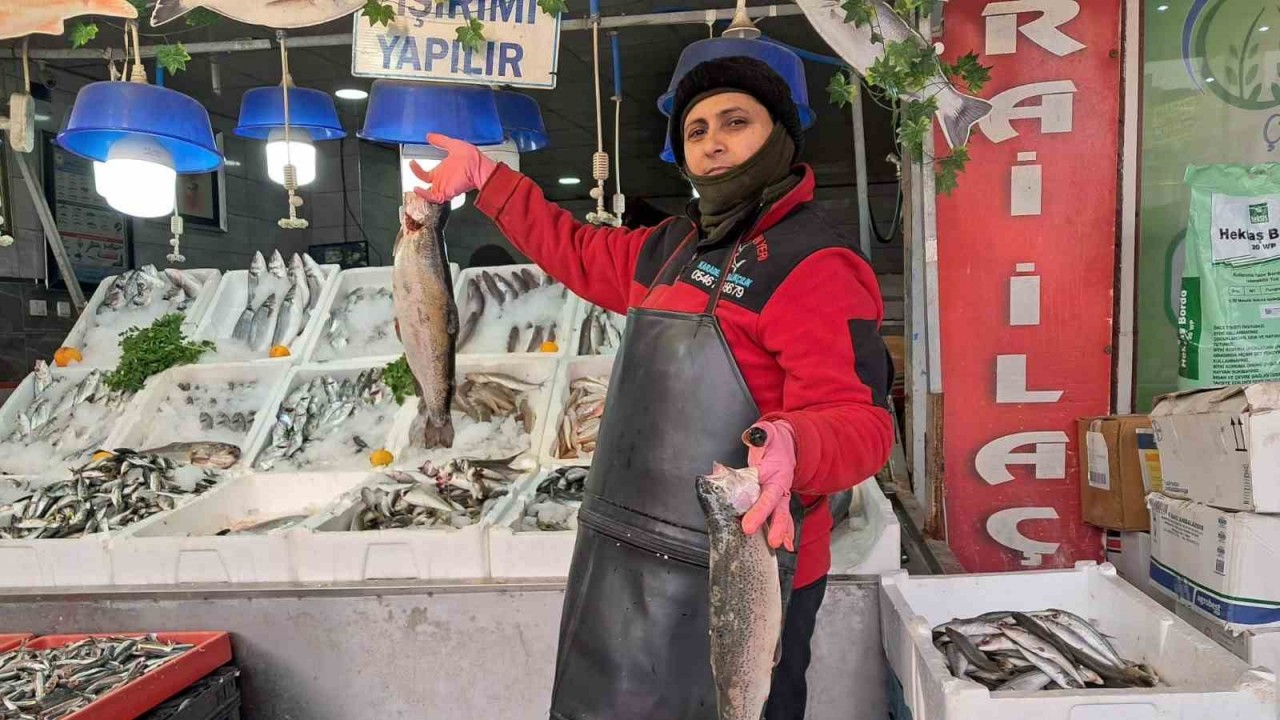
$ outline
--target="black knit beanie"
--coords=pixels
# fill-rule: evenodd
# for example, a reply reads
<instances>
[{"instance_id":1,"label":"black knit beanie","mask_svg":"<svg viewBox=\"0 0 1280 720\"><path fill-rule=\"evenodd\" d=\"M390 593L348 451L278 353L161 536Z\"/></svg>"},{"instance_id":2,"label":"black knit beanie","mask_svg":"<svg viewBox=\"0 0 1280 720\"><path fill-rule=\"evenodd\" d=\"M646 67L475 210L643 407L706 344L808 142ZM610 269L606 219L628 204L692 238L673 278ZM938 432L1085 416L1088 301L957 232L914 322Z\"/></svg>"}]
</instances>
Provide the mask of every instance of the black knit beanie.
<instances>
[{"instance_id":1,"label":"black knit beanie","mask_svg":"<svg viewBox=\"0 0 1280 720\"><path fill-rule=\"evenodd\" d=\"M785 80L764 62L747 56L728 56L703 62L691 69L680 81L674 95L668 130L671 148L678 167L684 168L684 149L683 120L692 102L701 95L711 90L730 89L750 95L763 105L770 113L775 123L781 124L795 144L797 156L803 145L803 130L798 109L792 97L790 88Z\"/></svg>"}]
</instances>

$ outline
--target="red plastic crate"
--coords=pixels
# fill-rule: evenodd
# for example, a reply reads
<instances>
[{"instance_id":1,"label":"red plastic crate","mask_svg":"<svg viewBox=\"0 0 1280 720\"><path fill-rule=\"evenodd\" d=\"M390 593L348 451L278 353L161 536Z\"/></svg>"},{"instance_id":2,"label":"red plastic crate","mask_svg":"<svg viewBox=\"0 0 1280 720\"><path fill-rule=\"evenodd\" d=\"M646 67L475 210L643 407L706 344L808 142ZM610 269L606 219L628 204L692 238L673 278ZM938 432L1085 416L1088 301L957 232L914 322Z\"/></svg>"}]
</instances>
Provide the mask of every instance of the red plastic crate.
<instances>
[{"instance_id":1,"label":"red plastic crate","mask_svg":"<svg viewBox=\"0 0 1280 720\"><path fill-rule=\"evenodd\" d=\"M162 632L154 634L159 641L183 644L193 644L193 648L122 687L104 695L83 709L66 716L62 720L134 720L232 659L229 634L222 632ZM126 632L122 633L76 634L42 636L28 642L27 647L34 650L62 647L90 637L145 637L149 633Z\"/></svg>"},{"instance_id":2,"label":"red plastic crate","mask_svg":"<svg viewBox=\"0 0 1280 720\"><path fill-rule=\"evenodd\" d=\"M23 641L30 639L34 636L29 633L18 633L14 634L0 634L0 653L7 652L16 648L21 645Z\"/></svg>"}]
</instances>

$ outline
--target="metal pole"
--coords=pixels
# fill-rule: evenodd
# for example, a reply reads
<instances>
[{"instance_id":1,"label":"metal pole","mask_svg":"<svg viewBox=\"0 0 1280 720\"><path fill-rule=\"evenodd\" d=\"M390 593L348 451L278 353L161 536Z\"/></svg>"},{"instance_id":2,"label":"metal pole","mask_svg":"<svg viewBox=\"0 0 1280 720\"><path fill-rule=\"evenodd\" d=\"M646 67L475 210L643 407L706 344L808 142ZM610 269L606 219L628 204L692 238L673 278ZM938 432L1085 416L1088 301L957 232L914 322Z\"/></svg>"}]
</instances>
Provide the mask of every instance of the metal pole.
<instances>
[{"instance_id":1,"label":"metal pole","mask_svg":"<svg viewBox=\"0 0 1280 720\"><path fill-rule=\"evenodd\" d=\"M86 303L85 298L57 229L52 213L42 192L38 189L24 154L14 152L14 156L43 227L47 241L52 251L59 270L64 280L77 314L84 311Z\"/></svg>"},{"instance_id":2,"label":"metal pole","mask_svg":"<svg viewBox=\"0 0 1280 720\"><path fill-rule=\"evenodd\" d=\"M866 152L864 109L860 78L858 92L854 93L852 105L852 113L859 225L859 237L860 247L864 255L869 259L872 251L871 238L871 218L869 204L869 194Z\"/></svg>"},{"instance_id":3,"label":"metal pole","mask_svg":"<svg viewBox=\"0 0 1280 720\"><path fill-rule=\"evenodd\" d=\"M1133 412L1135 404L1135 310L1137 261L1136 252L1138 221L1138 165L1140 117L1139 96L1142 79L1140 40L1140 5L1138 0L1129 0L1125 2L1123 34L1124 99L1122 155L1118 324L1115 360L1115 411L1120 414Z\"/></svg>"},{"instance_id":4,"label":"metal pole","mask_svg":"<svg viewBox=\"0 0 1280 720\"><path fill-rule=\"evenodd\" d=\"M903 176L908 182L906 201L910 207L910 223L903 229L909 236L908 248L907 331L909 353L911 446L910 450L913 491L922 508L930 508L931 486L935 479L929 476L926 460L926 430L928 423L928 375L929 335L926 316L925 249L923 239L920 196L922 180L918 159L905 152L902 158Z\"/></svg>"},{"instance_id":5,"label":"metal pole","mask_svg":"<svg viewBox=\"0 0 1280 720\"><path fill-rule=\"evenodd\" d=\"M931 394L943 393L943 373L941 363L941 354L938 279L938 234L937 227L935 157L935 136L932 129L924 135L921 165L922 182L919 187L918 197L921 223L920 227L924 253L926 326L928 334L928 389ZM923 16L920 22L920 32L927 38L932 37L932 16Z\"/></svg>"},{"instance_id":6,"label":"metal pole","mask_svg":"<svg viewBox=\"0 0 1280 720\"><path fill-rule=\"evenodd\" d=\"M599 26L602 30L641 26L661 26L683 24L704 25L713 20L732 20L735 8L720 9L601 17ZM238 40L183 44L189 55L274 50L273 41L265 39ZM34 49L29 52L30 59L65 60L123 59L123 53L117 49L83 49ZM352 39L350 33L290 37L289 44L294 49L351 45ZM802 11L796 4L748 7L748 14L752 19L801 15ZM592 26L590 18L577 18L561 21L561 31L589 30ZM21 56L20 48L0 48L0 58L16 58ZM142 57L154 57L160 45L140 48Z\"/></svg>"}]
</instances>

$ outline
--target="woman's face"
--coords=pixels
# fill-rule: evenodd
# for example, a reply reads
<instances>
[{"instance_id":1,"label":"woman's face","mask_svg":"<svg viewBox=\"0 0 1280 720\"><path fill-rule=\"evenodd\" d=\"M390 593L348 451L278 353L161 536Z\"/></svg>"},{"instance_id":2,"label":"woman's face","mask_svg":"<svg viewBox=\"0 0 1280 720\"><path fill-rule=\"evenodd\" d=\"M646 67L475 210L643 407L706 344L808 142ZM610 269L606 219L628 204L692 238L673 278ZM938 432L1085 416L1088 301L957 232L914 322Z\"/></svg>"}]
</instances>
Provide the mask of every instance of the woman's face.
<instances>
[{"instance_id":1,"label":"woman's face","mask_svg":"<svg viewBox=\"0 0 1280 720\"><path fill-rule=\"evenodd\" d=\"M713 95L700 101L689 111L684 122L683 135L685 162L689 173L699 176L710 176L726 172L748 160L763 146L773 129L774 124L767 109L752 96L737 91Z\"/></svg>"}]
</instances>

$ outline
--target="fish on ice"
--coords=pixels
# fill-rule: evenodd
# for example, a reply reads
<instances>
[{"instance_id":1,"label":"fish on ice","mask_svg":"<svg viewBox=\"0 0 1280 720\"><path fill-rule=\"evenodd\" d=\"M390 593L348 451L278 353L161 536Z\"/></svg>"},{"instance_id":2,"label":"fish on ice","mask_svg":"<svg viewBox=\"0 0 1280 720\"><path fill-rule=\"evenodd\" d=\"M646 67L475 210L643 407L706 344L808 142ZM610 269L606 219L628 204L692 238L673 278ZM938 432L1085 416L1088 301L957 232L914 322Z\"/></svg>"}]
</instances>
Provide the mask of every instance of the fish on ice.
<instances>
[{"instance_id":1,"label":"fish on ice","mask_svg":"<svg viewBox=\"0 0 1280 720\"><path fill-rule=\"evenodd\" d=\"M719 720L760 720L771 686L773 667L779 654L783 615L781 585L775 551L769 547L763 528L750 536L743 532L741 518L759 497L760 489L756 469L732 469L716 463L710 475L698 477L695 485L698 500L706 518L710 552L710 658L716 686Z\"/></svg>"},{"instance_id":2,"label":"fish on ice","mask_svg":"<svg viewBox=\"0 0 1280 720\"><path fill-rule=\"evenodd\" d=\"M839 0L796 0L811 25L832 49L861 75L865 76L871 67L883 56L888 43L907 41L927 46L931 45L895 13L885 0L869 0L875 12L873 22L859 26L845 20L845 13ZM973 125L990 113L992 106L987 101L961 93L950 83L939 66L922 91L909 97L914 100L936 99L938 105L937 118L948 145L953 148L967 143ZM873 41L872 34L878 32L884 42Z\"/></svg>"},{"instance_id":3,"label":"fish on ice","mask_svg":"<svg viewBox=\"0 0 1280 720\"><path fill-rule=\"evenodd\" d=\"M202 7L244 23L282 29L307 27L331 21L348 15L366 4L365 0L159 0L154 8L151 20L152 27L157 27L184 15L194 9Z\"/></svg>"},{"instance_id":4,"label":"fish on ice","mask_svg":"<svg viewBox=\"0 0 1280 720\"><path fill-rule=\"evenodd\" d=\"M95 15L131 19L137 19L137 8L127 0L11 0L0 4L0 39L16 38L32 34L62 35L65 31L65 21L70 18L87 15Z\"/></svg>"}]
</instances>

